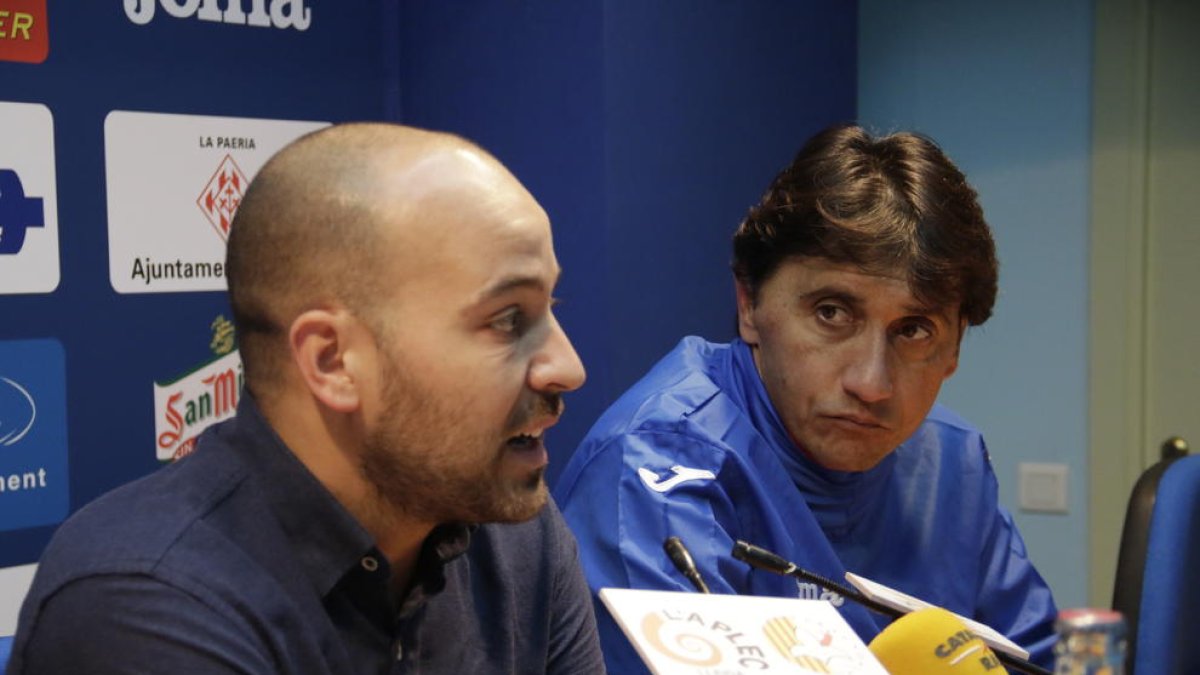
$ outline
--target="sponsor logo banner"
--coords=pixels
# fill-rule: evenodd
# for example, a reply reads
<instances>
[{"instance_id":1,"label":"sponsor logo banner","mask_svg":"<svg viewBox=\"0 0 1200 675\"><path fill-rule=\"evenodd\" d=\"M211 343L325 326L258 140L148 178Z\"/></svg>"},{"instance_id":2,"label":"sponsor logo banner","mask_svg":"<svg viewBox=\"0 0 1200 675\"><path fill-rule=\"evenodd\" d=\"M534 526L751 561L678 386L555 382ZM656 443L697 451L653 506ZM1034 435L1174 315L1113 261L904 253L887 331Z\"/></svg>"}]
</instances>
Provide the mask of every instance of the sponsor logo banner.
<instances>
[{"instance_id":1,"label":"sponsor logo banner","mask_svg":"<svg viewBox=\"0 0 1200 675\"><path fill-rule=\"evenodd\" d=\"M181 19L195 18L204 21L258 27L270 27L303 31L309 28L312 18L311 9L307 7L304 0L230 0L223 0L218 6L218 0L140 0L124 0L124 9L128 20L139 25L149 24L155 17L160 4L166 15Z\"/></svg>"},{"instance_id":2,"label":"sponsor logo banner","mask_svg":"<svg viewBox=\"0 0 1200 675\"><path fill-rule=\"evenodd\" d=\"M225 246L232 218L249 182L270 156L299 136L322 127L328 123L112 111L105 120L105 138L110 282L118 293L146 293L192 291L220 291L226 289L224 268Z\"/></svg>"},{"instance_id":3,"label":"sponsor logo banner","mask_svg":"<svg viewBox=\"0 0 1200 675\"><path fill-rule=\"evenodd\" d=\"M154 383L156 455L159 461L167 462L190 454L200 433L213 424L234 417L243 384L242 364L235 346L233 325L223 316L218 316L212 323L213 336L210 345L215 356L175 380Z\"/></svg>"},{"instance_id":4,"label":"sponsor logo banner","mask_svg":"<svg viewBox=\"0 0 1200 675\"><path fill-rule=\"evenodd\" d=\"M37 564L29 564L14 567L0 568L0 637L15 635L19 610L30 588L37 568Z\"/></svg>"},{"instance_id":5,"label":"sponsor logo banner","mask_svg":"<svg viewBox=\"0 0 1200 675\"><path fill-rule=\"evenodd\" d=\"M42 63L47 59L49 48L46 0L0 0L0 60L30 63Z\"/></svg>"},{"instance_id":6,"label":"sponsor logo banner","mask_svg":"<svg viewBox=\"0 0 1200 675\"><path fill-rule=\"evenodd\" d=\"M59 523L66 517L69 507L69 485L67 449L65 360L61 343L52 339L0 342L0 530L12 530Z\"/></svg>"},{"instance_id":7,"label":"sponsor logo banner","mask_svg":"<svg viewBox=\"0 0 1200 675\"><path fill-rule=\"evenodd\" d=\"M52 116L49 109L39 104L0 102L0 127L4 132L4 149L0 156L0 294L49 293L57 288L60 278L55 169Z\"/></svg>"}]
</instances>

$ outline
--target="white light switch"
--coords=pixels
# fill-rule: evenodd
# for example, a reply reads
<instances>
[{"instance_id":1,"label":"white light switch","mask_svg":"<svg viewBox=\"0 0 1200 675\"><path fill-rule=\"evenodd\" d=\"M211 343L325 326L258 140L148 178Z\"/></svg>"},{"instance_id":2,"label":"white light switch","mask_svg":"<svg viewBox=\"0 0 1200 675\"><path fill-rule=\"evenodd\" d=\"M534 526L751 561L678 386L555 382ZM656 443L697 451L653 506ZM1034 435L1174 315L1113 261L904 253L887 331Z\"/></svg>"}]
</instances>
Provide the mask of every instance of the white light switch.
<instances>
[{"instance_id":1,"label":"white light switch","mask_svg":"<svg viewBox=\"0 0 1200 675\"><path fill-rule=\"evenodd\" d=\"M1067 488L1068 468L1066 464L1048 463L1019 463L1019 506L1022 511L1049 513L1067 513Z\"/></svg>"}]
</instances>

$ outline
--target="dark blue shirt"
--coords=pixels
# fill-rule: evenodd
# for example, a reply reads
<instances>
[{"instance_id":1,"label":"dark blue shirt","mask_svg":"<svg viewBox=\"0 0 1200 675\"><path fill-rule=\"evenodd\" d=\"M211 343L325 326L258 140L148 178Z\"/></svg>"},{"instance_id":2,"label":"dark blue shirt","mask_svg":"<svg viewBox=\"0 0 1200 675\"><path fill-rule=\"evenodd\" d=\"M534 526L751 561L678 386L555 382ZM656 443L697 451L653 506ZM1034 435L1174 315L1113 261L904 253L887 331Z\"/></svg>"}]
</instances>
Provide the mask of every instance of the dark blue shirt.
<instances>
[{"instance_id":1,"label":"dark blue shirt","mask_svg":"<svg viewBox=\"0 0 1200 675\"><path fill-rule=\"evenodd\" d=\"M532 521L514 525L443 525L424 542L411 591L398 608L389 598L389 566L370 536L283 444L259 413L250 396L244 397L236 418L204 433L193 455L96 500L63 524L45 551L20 617L8 673L251 673L255 674L476 673L603 673L588 589L579 568L575 543L552 502Z\"/></svg>"}]
</instances>

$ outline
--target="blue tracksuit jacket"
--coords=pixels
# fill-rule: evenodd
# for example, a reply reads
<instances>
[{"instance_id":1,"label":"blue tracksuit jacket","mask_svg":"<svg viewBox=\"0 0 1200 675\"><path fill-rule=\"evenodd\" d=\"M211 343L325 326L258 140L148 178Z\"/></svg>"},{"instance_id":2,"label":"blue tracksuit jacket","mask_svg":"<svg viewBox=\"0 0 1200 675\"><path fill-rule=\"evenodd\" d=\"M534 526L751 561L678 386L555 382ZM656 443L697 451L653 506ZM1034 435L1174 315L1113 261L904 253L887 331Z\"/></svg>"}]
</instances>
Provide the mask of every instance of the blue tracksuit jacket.
<instances>
[{"instance_id":1,"label":"blue tracksuit jacket","mask_svg":"<svg viewBox=\"0 0 1200 675\"><path fill-rule=\"evenodd\" d=\"M734 540L741 539L769 549L809 570L841 582L848 570L990 625L1030 651L1032 661L1051 667L1055 608L1050 590L1027 558L1024 544L1008 512L998 504L997 484L981 434L949 410L936 405L914 435L871 471L851 473L827 470L804 458L789 438L772 407L745 343L715 344L689 336L599 418L563 472L554 494L579 542L582 562L593 593L604 587L692 590L662 551L663 541L672 534L684 540L712 592L794 597L822 597L820 589L747 566L729 556ZM602 645L610 673L646 672L629 643L597 599ZM868 642L890 620L834 596L845 619Z\"/></svg>"}]
</instances>

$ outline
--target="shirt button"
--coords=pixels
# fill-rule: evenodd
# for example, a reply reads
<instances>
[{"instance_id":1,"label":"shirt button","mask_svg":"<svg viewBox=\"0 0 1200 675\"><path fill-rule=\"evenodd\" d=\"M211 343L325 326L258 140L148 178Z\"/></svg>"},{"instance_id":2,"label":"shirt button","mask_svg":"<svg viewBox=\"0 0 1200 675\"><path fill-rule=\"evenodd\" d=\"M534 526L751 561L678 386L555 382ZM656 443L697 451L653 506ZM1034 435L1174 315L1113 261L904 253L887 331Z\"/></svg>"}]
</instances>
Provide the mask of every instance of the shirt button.
<instances>
[{"instance_id":1,"label":"shirt button","mask_svg":"<svg viewBox=\"0 0 1200 675\"><path fill-rule=\"evenodd\" d=\"M364 556L360 562L362 567L369 572L375 572L379 566L378 560L372 556Z\"/></svg>"}]
</instances>

